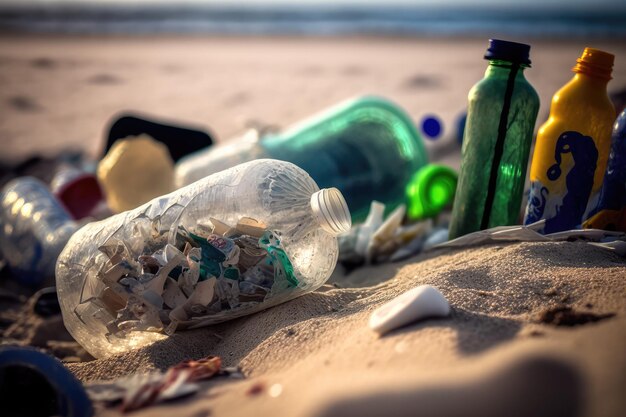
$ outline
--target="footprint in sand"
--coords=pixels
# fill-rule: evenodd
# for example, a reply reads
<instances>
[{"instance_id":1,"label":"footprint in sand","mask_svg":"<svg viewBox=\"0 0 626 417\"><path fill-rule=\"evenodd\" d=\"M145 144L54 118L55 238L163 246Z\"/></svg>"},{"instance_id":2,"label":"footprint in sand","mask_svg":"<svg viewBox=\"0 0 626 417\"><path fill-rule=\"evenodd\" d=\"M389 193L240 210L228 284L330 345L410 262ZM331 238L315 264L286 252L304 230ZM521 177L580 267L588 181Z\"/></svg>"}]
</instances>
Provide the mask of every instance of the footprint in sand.
<instances>
[{"instance_id":1,"label":"footprint in sand","mask_svg":"<svg viewBox=\"0 0 626 417\"><path fill-rule=\"evenodd\" d=\"M114 75L105 73L100 73L102 74L97 74L87 79L87 82L91 84L105 85L118 84L122 83L123 81L122 79Z\"/></svg>"},{"instance_id":2,"label":"footprint in sand","mask_svg":"<svg viewBox=\"0 0 626 417\"><path fill-rule=\"evenodd\" d=\"M421 74L417 74L407 79L403 84L405 87L412 88L436 88L441 85L441 81L438 77L429 75Z\"/></svg>"},{"instance_id":3,"label":"footprint in sand","mask_svg":"<svg viewBox=\"0 0 626 417\"><path fill-rule=\"evenodd\" d=\"M51 69L57 66L57 62L53 59L46 57L39 57L30 61L30 65L33 67L41 69Z\"/></svg>"},{"instance_id":4,"label":"footprint in sand","mask_svg":"<svg viewBox=\"0 0 626 417\"><path fill-rule=\"evenodd\" d=\"M36 112L41 110L42 106L37 103L33 98L26 96L12 96L14 97L9 97L7 101L10 107L16 110L23 112Z\"/></svg>"}]
</instances>

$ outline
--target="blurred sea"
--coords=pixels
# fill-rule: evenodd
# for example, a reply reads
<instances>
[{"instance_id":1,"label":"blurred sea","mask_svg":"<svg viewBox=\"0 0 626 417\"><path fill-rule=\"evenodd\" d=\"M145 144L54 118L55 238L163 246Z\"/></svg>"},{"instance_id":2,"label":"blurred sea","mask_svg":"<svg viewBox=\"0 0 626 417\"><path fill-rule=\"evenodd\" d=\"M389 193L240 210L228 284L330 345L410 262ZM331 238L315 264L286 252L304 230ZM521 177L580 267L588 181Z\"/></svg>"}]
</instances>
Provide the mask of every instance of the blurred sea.
<instances>
[{"instance_id":1,"label":"blurred sea","mask_svg":"<svg viewBox=\"0 0 626 417\"><path fill-rule=\"evenodd\" d=\"M515 9L431 7L397 7L369 6L334 8L328 6L274 7L222 7L195 5L152 5L134 6L112 5L85 5L10 7L0 5L0 32L112 34L190 33L201 34L254 35L315 35L319 36L368 34L416 36L515 36L564 38L579 37L626 38L626 10L585 11L562 9Z\"/></svg>"}]
</instances>

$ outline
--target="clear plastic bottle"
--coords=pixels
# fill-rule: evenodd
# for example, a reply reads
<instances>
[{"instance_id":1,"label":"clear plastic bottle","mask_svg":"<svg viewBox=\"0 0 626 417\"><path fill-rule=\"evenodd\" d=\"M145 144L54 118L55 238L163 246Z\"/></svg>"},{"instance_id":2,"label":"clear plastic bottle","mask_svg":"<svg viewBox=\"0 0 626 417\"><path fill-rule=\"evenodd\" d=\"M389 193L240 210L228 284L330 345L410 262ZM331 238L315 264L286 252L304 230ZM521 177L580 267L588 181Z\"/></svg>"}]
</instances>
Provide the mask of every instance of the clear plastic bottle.
<instances>
[{"instance_id":1,"label":"clear plastic bottle","mask_svg":"<svg viewBox=\"0 0 626 417\"><path fill-rule=\"evenodd\" d=\"M0 193L0 250L10 266L12 273L25 285L38 285L44 278L54 276L55 264L58 256L71 235L78 228L69 213L50 191L46 185L34 177L21 177L7 183Z\"/></svg>"},{"instance_id":2,"label":"clear plastic bottle","mask_svg":"<svg viewBox=\"0 0 626 417\"><path fill-rule=\"evenodd\" d=\"M176 185L180 187L231 166L257 158L269 158L289 161L304 169L322 187L336 186L345 197L355 222L364 220L373 199L383 202L389 212L404 201L406 186L414 173L427 163L427 154L420 136L411 120L401 108L389 101L377 97L365 96L342 102L296 124L277 134L270 134L259 138L253 134L190 155L180 160L176 166Z\"/></svg>"},{"instance_id":3,"label":"clear plastic bottle","mask_svg":"<svg viewBox=\"0 0 626 417\"><path fill-rule=\"evenodd\" d=\"M175 330L209 325L259 311L316 289L328 279L334 268L338 257L337 235L349 230L351 223L346 203L338 189L320 189L305 171L288 162L260 159L212 175L135 209L83 227L70 240L57 262L57 288L65 324L70 333L94 356L101 357L148 344Z\"/></svg>"}]
</instances>

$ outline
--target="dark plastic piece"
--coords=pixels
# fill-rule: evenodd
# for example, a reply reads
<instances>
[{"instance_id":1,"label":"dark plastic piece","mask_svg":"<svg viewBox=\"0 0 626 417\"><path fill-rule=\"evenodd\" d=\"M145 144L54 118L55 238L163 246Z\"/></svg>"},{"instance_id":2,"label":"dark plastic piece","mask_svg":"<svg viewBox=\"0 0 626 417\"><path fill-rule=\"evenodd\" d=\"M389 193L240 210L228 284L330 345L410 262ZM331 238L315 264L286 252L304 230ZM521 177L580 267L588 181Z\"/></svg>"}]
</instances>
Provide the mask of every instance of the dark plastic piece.
<instances>
[{"instance_id":1,"label":"dark plastic piece","mask_svg":"<svg viewBox=\"0 0 626 417\"><path fill-rule=\"evenodd\" d=\"M112 123L108 133L108 137L103 156L107 153L116 140L125 138L129 136L137 136L142 134L146 134L158 141L164 143L167 147L174 162L189 154L212 145L213 143L213 138L208 132L187 126L178 126L149 120L141 116L125 113L116 117Z\"/></svg>"},{"instance_id":2,"label":"dark plastic piece","mask_svg":"<svg viewBox=\"0 0 626 417\"><path fill-rule=\"evenodd\" d=\"M80 382L63 365L59 360L34 348L9 346L0 348L0 401L1 413L3 417L44 417L52 416L75 417L90 417L94 414L92 404Z\"/></svg>"},{"instance_id":3,"label":"dark plastic piece","mask_svg":"<svg viewBox=\"0 0 626 417\"><path fill-rule=\"evenodd\" d=\"M56 287L47 287L38 291L35 296L37 297L33 307L35 313L42 317L47 317L55 315L61 314L60 304L59 303L56 290Z\"/></svg>"}]
</instances>

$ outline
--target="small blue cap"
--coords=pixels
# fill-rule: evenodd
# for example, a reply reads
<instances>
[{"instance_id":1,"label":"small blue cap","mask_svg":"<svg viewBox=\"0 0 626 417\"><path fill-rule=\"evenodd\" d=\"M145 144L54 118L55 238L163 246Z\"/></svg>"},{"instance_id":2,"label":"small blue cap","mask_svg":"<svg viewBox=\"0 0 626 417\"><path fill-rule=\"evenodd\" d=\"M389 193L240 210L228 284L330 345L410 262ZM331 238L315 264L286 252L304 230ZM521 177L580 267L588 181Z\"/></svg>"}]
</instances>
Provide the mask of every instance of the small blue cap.
<instances>
[{"instance_id":1,"label":"small blue cap","mask_svg":"<svg viewBox=\"0 0 626 417\"><path fill-rule=\"evenodd\" d=\"M492 60L501 60L519 64L530 65L531 63L529 57L530 45L519 43L495 39L489 39L489 46L484 56L485 59Z\"/></svg>"},{"instance_id":2,"label":"small blue cap","mask_svg":"<svg viewBox=\"0 0 626 417\"><path fill-rule=\"evenodd\" d=\"M441 133L442 128L441 123L437 116L431 115L425 117L422 121L422 129L424 134L430 139L436 139Z\"/></svg>"}]
</instances>

